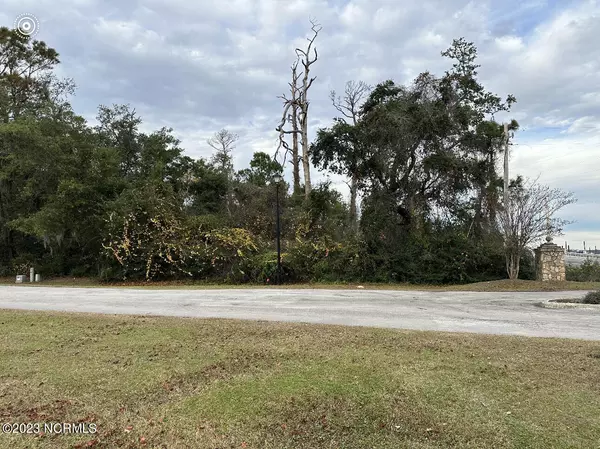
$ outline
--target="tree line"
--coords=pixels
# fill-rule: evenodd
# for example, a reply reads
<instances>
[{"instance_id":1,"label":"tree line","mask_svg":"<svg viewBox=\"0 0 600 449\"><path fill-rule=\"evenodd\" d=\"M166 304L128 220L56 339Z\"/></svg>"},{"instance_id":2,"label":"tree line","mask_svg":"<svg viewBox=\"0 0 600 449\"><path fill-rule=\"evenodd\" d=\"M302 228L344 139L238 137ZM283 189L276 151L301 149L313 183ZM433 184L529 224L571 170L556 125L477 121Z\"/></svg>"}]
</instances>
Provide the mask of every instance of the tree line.
<instances>
[{"instance_id":1,"label":"tree line","mask_svg":"<svg viewBox=\"0 0 600 449\"><path fill-rule=\"evenodd\" d=\"M545 233L559 233L565 223L552 215L573 200L573 196L518 177L510 181L510 205L503 204L503 183L497 167L504 140L503 127L493 119L496 113L509 111L516 100L511 94L504 99L486 90L478 79L475 45L459 38L442 55L454 63L442 77L425 72L405 86L388 79L373 88L360 81L348 81L342 96L331 93L331 102L339 114L328 128L319 130L313 142L308 141L309 90L316 78L310 76L311 67L317 60L315 41L321 28L314 22L306 50L297 48L289 94L283 95L283 113L277 129L281 143L276 155L257 151L247 167L236 171L232 162L239 136L223 128L207 142L214 151L210 160L189 158L169 127L146 133L139 130L143 120L130 105L99 106L96 126L91 126L72 110L69 100L75 89L74 80L57 78L53 71L60 59L56 50L7 28L0 28L0 276L23 274L32 266L45 276L93 276L108 280L202 279L223 282L273 282L276 276L274 175L282 175L288 156L292 165L293 182L282 190L283 277L287 281L359 281L441 283L463 282L533 275L532 258L527 246ZM347 176L351 194L348 204L329 183L311 184L310 167ZM532 209L532 205L546 204L545 210ZM360 195L363 199L360 214L357 202ZM519 129L513 120L510 130Z\"/></svg>"}]
</instances>

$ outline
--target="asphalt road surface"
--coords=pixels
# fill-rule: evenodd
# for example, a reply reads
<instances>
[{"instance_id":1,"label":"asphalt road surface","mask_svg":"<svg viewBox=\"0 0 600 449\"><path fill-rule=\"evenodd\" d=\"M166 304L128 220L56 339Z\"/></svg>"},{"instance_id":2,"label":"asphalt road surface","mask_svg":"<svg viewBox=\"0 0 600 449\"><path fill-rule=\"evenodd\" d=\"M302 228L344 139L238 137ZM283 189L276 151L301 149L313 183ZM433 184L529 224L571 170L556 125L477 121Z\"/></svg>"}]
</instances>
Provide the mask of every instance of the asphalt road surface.
<instances>
[{"instance_id":1,"label":"asphalt road surface","mask_svg":"<svg viewBox=\"0 0 600 449\"><path fill-rule=\"evenodd\" d=\"M87 312L109 314L162 315L189 317L211 317L350 325L427 330L574 338L600 340L600 309L545 309L535 305L548 299L581 297L586 292L500 292L496 293L369 290L306 290L280 289L165 290L101 288L80 288L0 286L0 308L51 311Z\"/></svg>"}]
</instances>

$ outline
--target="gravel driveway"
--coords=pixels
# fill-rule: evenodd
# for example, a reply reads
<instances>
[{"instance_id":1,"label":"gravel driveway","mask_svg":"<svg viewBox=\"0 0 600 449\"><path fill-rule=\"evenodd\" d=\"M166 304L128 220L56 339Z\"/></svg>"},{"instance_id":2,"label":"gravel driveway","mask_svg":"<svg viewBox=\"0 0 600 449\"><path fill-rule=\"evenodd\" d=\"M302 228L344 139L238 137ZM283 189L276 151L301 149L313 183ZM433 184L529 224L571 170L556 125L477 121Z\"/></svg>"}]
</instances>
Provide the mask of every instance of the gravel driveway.
<instances>
[{"instance_id":1,"label":"gravel driveway","mask_svg":"<svg viewBox=\"0 0 600 449\"><path fill-rule=\"evenodd\" d=\"M500 292L496 293L370 290L242 289L198 290L34 287L20 286L0 286L0 308L103 313L107 314L162 315L189 317L212 317L368 326L428 330L573 338L600 340L600 309L548 309L537 307L537 303L549 299L580 297L587 293L582 291L560 292Z\"/></svg>"}]
</instances>

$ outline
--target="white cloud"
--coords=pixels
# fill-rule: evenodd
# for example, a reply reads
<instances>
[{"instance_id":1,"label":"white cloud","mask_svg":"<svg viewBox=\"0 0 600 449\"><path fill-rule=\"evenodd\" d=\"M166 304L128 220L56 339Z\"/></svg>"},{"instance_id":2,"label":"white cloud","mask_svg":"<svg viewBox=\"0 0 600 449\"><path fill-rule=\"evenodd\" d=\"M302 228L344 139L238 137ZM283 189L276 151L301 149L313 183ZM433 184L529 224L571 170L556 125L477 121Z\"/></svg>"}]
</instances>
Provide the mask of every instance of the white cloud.
<instances>
[{"instance_id":1,"label":"white cloud","mask_svg":"<svg viewBox=\"0 0 600 449\"><path fill-rule=\"evenodd\" d=\"M367 12L363 10L360 6L353 1L349 1L344 8L340 18L342 24L349 28L354 29L364 23L364 19L367 17Z\"/></svg>"},{"instance_id":2,"label":"white cloud","mask_svg":"<svg viewBox=\"0 0 600 449\"><path fill-rule=\"evenodd\" d=\"M499 50L509 52L513 52L521 50L525 47L521 38L517 36L502 36L496 38L495 42Z\"/></svg>"}]
</instances>

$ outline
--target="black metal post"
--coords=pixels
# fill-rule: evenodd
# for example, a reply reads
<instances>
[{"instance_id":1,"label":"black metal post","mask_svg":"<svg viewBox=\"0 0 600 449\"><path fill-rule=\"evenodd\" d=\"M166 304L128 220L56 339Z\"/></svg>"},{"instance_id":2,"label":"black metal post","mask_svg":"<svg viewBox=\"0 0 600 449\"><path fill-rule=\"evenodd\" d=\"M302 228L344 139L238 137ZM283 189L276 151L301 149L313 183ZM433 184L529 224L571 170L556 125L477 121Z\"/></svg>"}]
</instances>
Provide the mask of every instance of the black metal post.
<instances>
[{"instance_id":1,"label":"black metal post","mask_svg":"<svg viewBox=\"0 0 600 449\"><path fill-rule=\"evenodd\" d=\"M278 182L276 186L276 227L277 249L277 284L281 286L281 254L280 231L280 212L279 195L280 183Z\"/></svg>"}]
</instances>

